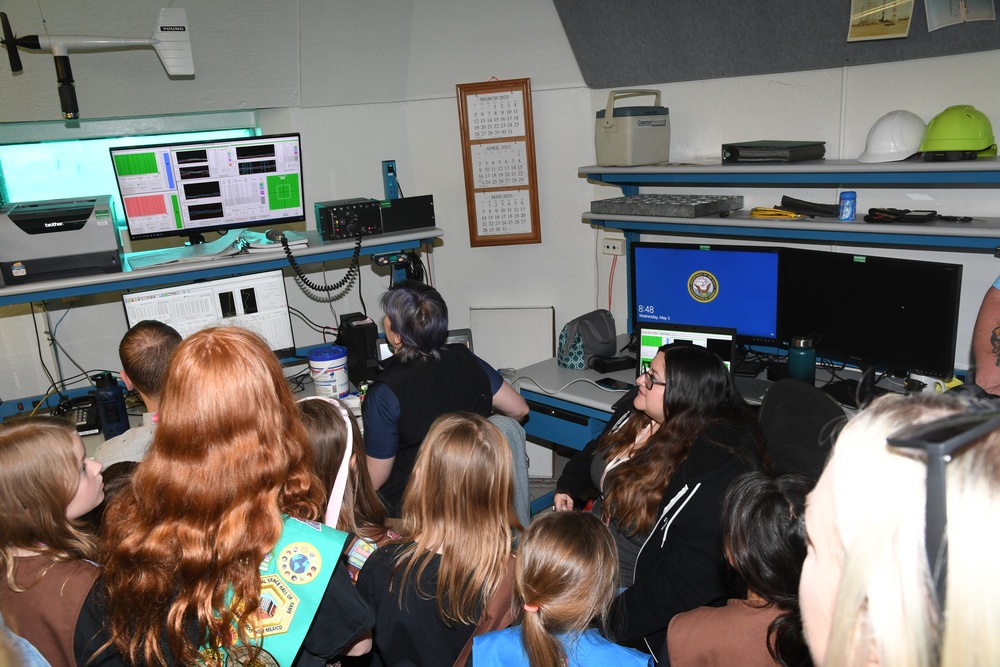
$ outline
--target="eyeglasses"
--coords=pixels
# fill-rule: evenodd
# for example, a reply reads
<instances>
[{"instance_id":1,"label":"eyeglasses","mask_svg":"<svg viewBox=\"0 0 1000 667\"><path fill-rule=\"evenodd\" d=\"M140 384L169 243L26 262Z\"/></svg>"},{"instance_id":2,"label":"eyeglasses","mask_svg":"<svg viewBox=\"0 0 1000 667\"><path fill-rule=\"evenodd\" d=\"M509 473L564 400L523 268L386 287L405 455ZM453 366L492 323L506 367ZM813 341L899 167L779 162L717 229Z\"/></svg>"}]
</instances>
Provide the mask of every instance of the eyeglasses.
<instances>
[{"instance_id":1,"label":"eyeglasses","mask_svg":"<svg viewBox=\"0 0 1000 667\"><path fill-rule=\"evenodd\" d=\"M655 380L652 375L650 369L646 369L643 373L639 375L639 379L644 379L644 384L647 390L652 390L655 385L665 386L667 382Z\"/></svg>"},{"instance_id":2,"label":"eyeglasses","mask_svg":"<svg viewBox=\"0 0 1000 667\"><path fill-rule=\"evenodd\" d=\"M963 413L932 422L904 428L888 438L888 445L898 448L925 452L927 457L927 487L925 505L925 547L931 575L937 594L937 605L940 613L944 603L947 583L946 579L948 554L945 474L946 464L950 462L956 452L1000 427L1000 411L993 410L979 413Z\"/></svg>"}]
</instances>

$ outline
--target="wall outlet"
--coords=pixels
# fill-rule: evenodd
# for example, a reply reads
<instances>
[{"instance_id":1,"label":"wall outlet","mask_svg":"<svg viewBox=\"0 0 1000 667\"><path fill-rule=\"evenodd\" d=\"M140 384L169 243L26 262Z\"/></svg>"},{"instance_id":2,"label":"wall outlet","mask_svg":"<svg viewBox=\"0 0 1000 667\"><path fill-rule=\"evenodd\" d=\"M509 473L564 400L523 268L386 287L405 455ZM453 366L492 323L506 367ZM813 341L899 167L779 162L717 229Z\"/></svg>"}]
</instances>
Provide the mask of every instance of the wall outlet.
<instances>
[{"instance_id":1,"label":"wall outlet","mask_svg":"<svg viewBox=\"0 0 1000 667\"><path fill-rule=\"evenodd\" d=\"M623 237L605 237L602 242L602 250L603 254L620 256L624 255L625 241Z\"/></svg>"}]
</instances>

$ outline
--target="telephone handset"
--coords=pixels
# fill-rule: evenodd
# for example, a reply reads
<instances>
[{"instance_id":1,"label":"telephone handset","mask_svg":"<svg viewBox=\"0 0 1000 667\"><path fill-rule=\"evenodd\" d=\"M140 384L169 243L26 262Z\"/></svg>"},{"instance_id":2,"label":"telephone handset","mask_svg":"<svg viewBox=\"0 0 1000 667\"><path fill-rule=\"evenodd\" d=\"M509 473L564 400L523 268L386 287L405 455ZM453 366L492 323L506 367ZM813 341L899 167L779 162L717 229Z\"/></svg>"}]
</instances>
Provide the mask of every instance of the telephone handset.
<instances>
[{"instance_id":1,"label":"telephone handset","mask_svg":"<svg viewBox=\"0 0 1000 667\"><path fill-rule=\"evenodd\" d=\"M91 394L63 401L54 411L54 413L67 416L74 424L78 433L82 436L95 434L100 432L95 397Z\"/></svg>"}]
</instances>

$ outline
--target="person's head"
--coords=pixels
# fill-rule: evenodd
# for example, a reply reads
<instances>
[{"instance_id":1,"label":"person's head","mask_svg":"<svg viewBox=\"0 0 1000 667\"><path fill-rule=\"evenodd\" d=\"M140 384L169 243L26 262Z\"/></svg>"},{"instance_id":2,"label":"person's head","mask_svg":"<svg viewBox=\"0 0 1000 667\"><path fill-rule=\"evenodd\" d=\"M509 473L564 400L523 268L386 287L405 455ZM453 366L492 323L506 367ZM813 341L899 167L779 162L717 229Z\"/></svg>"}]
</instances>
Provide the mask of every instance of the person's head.
<instances>
[{"instance_id":1,"label":"person's head","mask_svg":"<svg viewBox=\"0 0 1000 667\"><path fill-rule=\"evenodd\" d=\"M514 585L514 601L523 611L522 640L531 665L538 667L554 667L567 664L556 635L569 635L571 639L588 628L596 617L604 626L608 610L615 596L618 580L618 564L616 547L610 531L596 515L588 512L551 512L533 520L521 538L515 570Z\"/></svg>"},{"instance_id":2,"label":"person's head","mask_svg":"<svg viewBox=\"0 0 1000 667\"><path fill-rule=\"evenodd\" d=\"M738 403L739 398L729 372L718 355L704 347L684 344L670 344L660 348L650 364L649 370L637 379L639 390L633 406L658 423L683 415L702 417L713 417L732 410Z\"/></svg>"},{"instance_id":3,"label":"person's head","mask_svg":"<svg viewBox=\"0 0 1000 667\"><path fill-rule=\"evenodd\" d=\"M134 388L147 398L155 400L159 398L171 355L182 339L180 334L167 324L153 320L143 320L128 330L119 344L119 355L122 365L122 376L128 389Z\"/></svg>"},{"instance_id":4,"label":"person's head","mask_svg":"<svg viewBox=\"0 0 1000 667\"><path fill-rule=\"evenodd\" d=\"M498 586L510 551L513 534L520 526L514 509L513 465L510 447L501 432L485 418L471 413L451 413L438 418L432 425L420 448L403 499L402 514L404 534L412 540L412 547L402 558L406 563L403 579L407 579L415 563L419 574L433 555L440 552L442 558L436 594L441 615L447 619L475 624L478 600L489 598Z\"/></svg>"},{"instance_id":5,"label":"person's head","mask_svg":"<svg viewBox=\"0 0 1000 667\"><path fill-rule=\"evenodd\" d=\"M60 419L45 417L31 417L0 426L0 508L0 555L4 560L9 576L13 566L13 548L36 551L58 560L79 556L94 557L95 541L81 529L78 519L96 507L104 497L100 463L87 458L83 443L72 424Z\"/></svg>"},{"instance_id":6,"label":"person's head","mask_svg":"<svg viewBox=\"0 0 1000 667\"><path fill-rule=\"evenodd\" d=\"M380 305L385 315L383 323L387 339L401 360L406 361L422 356L437 357L447 339L448 323L448 309L440 293L432 287L416 281L406 280L395 284L380 297Z\"/></svg>"},{"instance_id":7,"label":"person's head","mask_svg":"<svg viewBox=\"0 0 1000 667\"><path fill-rule=\"evenodd\" d=\"M191 662L195 651L187 623L197 620L199 636L210 637L235 623L242 634L249 615L257 609L260 593L258 565L282 534L283 515L315 520L326 495L311 467L311 450L288 384L277 359L260 336L241 328L223 327L198 331L180 344L171 359L163 391L158 426L149 453L134 474L132 483L118 493L104 513L105 567L112 636L118 649L130 662L163 662L163 631L178 663ZM246 603L241 610L231 610L221 603L229 591Z\"/></svg>"},{"instance_id":8,"label":"person's head","mask_svg":"<svg viewBox=\"0 0 1000 667\"><path fill-rule=\"evenodd\" d=\"M300 399L297 404L300 414L312 445L314 470L329 494L335 487L335 480L347 454L348 467L342 502L336 521L336 527L346 532L358 534L374 528L380 529L384 527L386 515L372 484L366 464L366 454L360 429L351 411L339 399L317 396ZM346 451L350 442L350 452Z\"/></svg>"},{"instance_id":9,"label":"person's head","mask_svg":"<svg viewBox=\"0 0 1000 667\"><path fill-rule=\"evenodd\" d=\"M920 395L904 398L882 398L847 423L837 439L831 457L807 503L806 520L809 548L800 583L800 600L806 636L815 664L893 664L918 666L944 664L1000 664L1000 648L991 639L1000 623L1000 609L993 603L998 594L993 556L1000 547L1000 536L995 528L1000 522L1000 431L995 430L957 450L945 467L947 499L947 564L944 574L948 589L942 618L938 613L926 546L926 525L928 468L926 454L891 444L941 419L964 410L964 406L946 396ZM940 499L933 493L931 504ZM953 435L963 430L949 429Z\"/></svg>"},{"instance_id":10,"label":"person's head","mask_svg":"<svg viewBox=\"0 0 1000 667\"><path fill-rule=\"evenodd\" d=\"M798 664L808 655L801 631L798 602L798 584L807 549L803 521L806 496L813 483L802 475L783 475L776 478L761 472L748 472L735 479L727 491L723 504L722 527L724 553L735 571L747 585L749 591L784 612L769 628L769 650L784 657L784 664Z\"/></svg>"},{"instance_id":11,"label":"person's head","mask_svg":"<svg viewBox=\"0 0 1000 667\"><path fill-rule=\"evenodd\" d=\"M696 440L703 435L722 447L732 450L754 468L767 455L755 421L737 392L727 369L717 354L703 347L676 343L661 347L653 358L648 371L637 378L638 392L633 402L635 409L623 426L602 436L601 448L607 451L605 461L621 456L627 460L610 472L604 491L604 503L628 535L650 529L663 492L675 471L683 464ZM755 452L734 450L746 434L750 434ZM708 431L719 426L719 431L712 437ZM651 429L645 436L640 436L645 429Z\"/></svg>"}]
</instances>

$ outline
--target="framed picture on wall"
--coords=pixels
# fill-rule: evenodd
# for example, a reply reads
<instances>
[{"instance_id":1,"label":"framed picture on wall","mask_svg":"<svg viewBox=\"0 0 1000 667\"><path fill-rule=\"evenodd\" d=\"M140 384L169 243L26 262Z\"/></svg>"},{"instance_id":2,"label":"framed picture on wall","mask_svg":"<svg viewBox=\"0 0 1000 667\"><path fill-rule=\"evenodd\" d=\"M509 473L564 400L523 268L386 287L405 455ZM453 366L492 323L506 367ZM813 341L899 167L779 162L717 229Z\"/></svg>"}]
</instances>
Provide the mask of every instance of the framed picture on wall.
<instances>
[{"instance_id":1,"label":"framed picture on wall","mask_svg":"<svg viewBox=\"0 0 1000 667\"><path fill-rule=\"evenodd\" d=\"M471 246L490 246L541 242L530 87L529 78L456 85L457 94Z\"/></svg>"}]
</instances>

